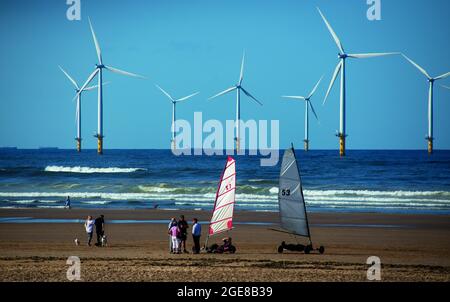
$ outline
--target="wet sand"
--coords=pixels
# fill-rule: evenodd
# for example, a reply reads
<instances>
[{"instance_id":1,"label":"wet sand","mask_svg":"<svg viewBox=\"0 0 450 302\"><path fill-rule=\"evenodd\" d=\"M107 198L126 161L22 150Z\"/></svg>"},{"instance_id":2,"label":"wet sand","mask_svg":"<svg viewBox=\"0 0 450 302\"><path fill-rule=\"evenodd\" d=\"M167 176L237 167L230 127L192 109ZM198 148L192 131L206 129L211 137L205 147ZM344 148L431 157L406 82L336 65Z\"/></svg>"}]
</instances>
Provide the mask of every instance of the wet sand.
<instances>
[{"instance_id":1,"label":"wet sand","mask_svg":"<svg viewBox=\"0 0 450 302\"><path fill-rule=\"evenodd\" d=\"M132 224L108 224L105 229L108 236L108 247L85 247L86 235L81 223L50 223L26 224L0 223L0 281L66 281L67 261L68 256L78 256L81 260L81 281L365 281L368 267L366 261L369 256L378 256L382 263L382 281L450 281L450 216L432 215L399 215L364 213L344 214L310 214L310 226L314 245L324 245L326 250L324 255L287 252L282 254L276 253L280 241L306 243L305 239L269 230L276 227L278 213L242 212L235 213L235 229L230 233L237 248L237 253L232 255L205 254L195 255L191 254L169 255L168 248L167 224L136 223ZM88 215L104 214L107 220L167 220L171 217L184 214L190 223L193 216L204 222L210 218L210 213L199 211L129 210L1 209L0 218L27 217L42 219L83 219ZM211 243L220 241L223 236L209 239ZM204 243L207 228L204 224L202 239ZM79 239L83 245L75 246L74 238ZM238 224L249 222L263 223L259 225ZM188 237L188 250L192 245L192 239Z\"/></svg>"}]
</instances>

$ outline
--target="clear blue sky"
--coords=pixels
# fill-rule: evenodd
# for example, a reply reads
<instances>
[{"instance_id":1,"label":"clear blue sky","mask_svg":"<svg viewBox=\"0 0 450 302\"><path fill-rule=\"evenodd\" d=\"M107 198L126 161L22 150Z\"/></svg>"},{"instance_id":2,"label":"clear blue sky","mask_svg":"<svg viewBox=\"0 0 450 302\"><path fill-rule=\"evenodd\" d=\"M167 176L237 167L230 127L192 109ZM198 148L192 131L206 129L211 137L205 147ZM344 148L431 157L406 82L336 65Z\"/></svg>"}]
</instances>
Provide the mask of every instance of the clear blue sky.
<instances>
[{"instance_id":1,"label":"clear blue sky","mask_svg":"<svg viewBox=\"0 0 450 302\"><path fill-rule=\"evenodd\" d=\"M382 21L368 22L366 0L314 0L302 1L220 0L89 1L82 0L82 21L66 20L66 0L2 0L0 4L0 146L15 146L23 148L35 148L39 146L56 146L62 148L75 148L75 103L71 102L74 92L71 85L56 66L62 65L81 83L93 69L96 56L87 20L90 15L102 49L104 62L115 67L145 75L150 80L139 80L105 72L104 80L112 83L104 88L104 127L106 148L169 148L170 134L171 105L152 84L158 83L175 96L180 97L198 90L200 95L179 106L178 118L192 120L194 111L202 111L205 119L234 119L234 94L209 102L206 98L236 83L243 49L247 52L244 86L265 104L262 108L244 97L242 101L242 119L279 119L281 130L280 146L303 142L303 103L284 101L279 96L285 94L306 94L323 73L324 79L314 101L321 123L311 122L311 148L337 149L337 139L334 134L339 122L338 85L334 88L325 107L321 104L337 60L337 49L315 7L320 7L334 28L348 52L402 51L418 62L434 77L450 70L450 0L382 0ZM348 149L424 149L427 130L427 81L420 73L399 56L364 60L350 60L347 69L348 94L347 113ZM450 91L435 86L435 149L450 149ZM97 126L97 92L84 93L83 114L84 148L96 148L96 140L92 136ZM450 86L450 78L440 82Z\"/></svg>"}]
</instances>

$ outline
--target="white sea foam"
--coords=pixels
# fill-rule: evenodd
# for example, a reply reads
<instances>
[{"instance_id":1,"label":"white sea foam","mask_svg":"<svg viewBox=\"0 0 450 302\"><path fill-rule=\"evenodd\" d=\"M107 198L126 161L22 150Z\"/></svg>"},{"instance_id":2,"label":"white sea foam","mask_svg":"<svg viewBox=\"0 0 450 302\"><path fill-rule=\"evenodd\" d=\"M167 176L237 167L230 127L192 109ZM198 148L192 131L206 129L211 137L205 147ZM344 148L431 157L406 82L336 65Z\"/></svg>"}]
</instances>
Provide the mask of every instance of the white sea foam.
<instances>
[{"instance_id":1,"label":"white sea foam","mask_svg":"<svg viewBox=\"0 0 450 302\"><path fill-rule=\"evenodd\" d=\"M146 169L140 168L124 168L112 167L102 168L86 167L76 166L72 167L60 166L48 166L45 168L45 172L52 172L75 173L85 173L89 174L96 173L132 173L138 171L146 171Z\"/></svg>"},{"instance_id":2,"label":"white sea foam","mask_svg":"<svg viewBox=\"0 0 450 302\"><path fill-rule=\"evenodd\" d=\"M84 204L99 205L105 205L111 203L111 201L82 201L80 202Z\"/></svg>"},{"instance_id":3,"label":"white sea foam","mask_svg":"<svg viewBox=\"0 0 450 302\"><path fill-rule=\"evenodd\" d=\"M358 190L304 190L305 200L308 206L316 206L322 208L391 208L441 209L450 210L450 192L444 191L380 191ZM148 187L147 191L139 193L80 192L0 192L1 197L22 199L17 201L9 201L13 203L22 204L33 203L37 199L37 203L57 203L69 196L74 199L86 204L97 205L107 205L115 201L138 202L170 202L174 204L199 207L209 207L213 205L216 193L203 193L197 188L167 188L163 186ZM247 208L277 208L277 195L258 190L256 194L240 193L236 194L237 206ZM47 199L60 199L58 200L49 200Z\"/></svg>"}]
</instances>

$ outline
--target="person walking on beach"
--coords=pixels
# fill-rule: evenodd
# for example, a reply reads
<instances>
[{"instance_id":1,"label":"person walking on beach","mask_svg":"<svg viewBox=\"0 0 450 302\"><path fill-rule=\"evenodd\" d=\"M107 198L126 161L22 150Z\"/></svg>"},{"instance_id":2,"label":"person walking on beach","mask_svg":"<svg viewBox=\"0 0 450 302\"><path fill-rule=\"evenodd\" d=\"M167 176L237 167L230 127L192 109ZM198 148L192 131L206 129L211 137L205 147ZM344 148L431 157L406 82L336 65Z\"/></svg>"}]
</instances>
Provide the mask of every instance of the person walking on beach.
<instances>
[{"instance_id":1,"label":"person walking on beach","mask_svg":"<svg viewBox=\"0 0 450 302\"><path fill-rule=\"evenodd\" d=\"M66 209L68 209L66 208L71 209L71 205L70 196L67 196L67 197L64 208Z\"/></svg>"},{"instance_id":2,"label":"person walking on beach","mask_svg":"<svg viewBox=\"0 0 450 302\"><path fill-rule=\"evenodd\" d=\"M176 220L175 218L171 218L171 219L168 225L169 239L169 253L173 253L172 238L170 234L170 230L174 224L175 222L176 224Z\"/></svg>"},{"instance_id":3,"label":"person walking on beach","mask_svg":"<svg viewBox=\"0 0 450 302\"><path fill-rule=\"evenodd\" d=\"M196 218L193 219L192 234L194 244L193 251L194 254L199 254L200 252L200 244L201 230L201 226L198 222L198 219Z\"/></svg>"},{"instance_id":4,"label":"person walking on beach","mask_svg":"<svg viewBox=\"0 0 450 302\"><path fill-rule=\"evenodd\" d=\"M96 246L100 246L102 245L101 241L103 236L104 236L104 215L101 215L95 219L95 226L96 230L97 240Z\"/></svg>"},{"instance_id":5,"label":"person walking on beach","mask_svg":"<svg viewBox=\"0 0 450 302\"><path fill-rule=\"evenodd\" d=\"M178 224L178 226L180 230L180 251L182 247L183 248L183 252L185 253L189 253L188 252L186 248L187 232L187 231L189 227L187 222L185 219L184 215L181 215Z\"/></svg>"},{"instance_id":6,"label":"person walking on beach","mask_svg":"<svg viewBox=\"0 0 450 302\"><path fill-rule=\"evenodd\" d=\"M180 252L180 243L179 238L180 234L180 230L178 226L178 223L175 221L169 231L169 235L171 236L172 242L172 253L177 254L181 253Z\"/></svg>"},{"instance_id":7,"label":"person walking on beach","mask_svg":"<svg viewBox=\"0 0 450 302\"><path fill-rule=\"evenodd\" d=\"M87 245L90 246L91 246L92 237L93 233L93 229L95 221L93 220L92 216L88 216L84 224L87 235L87 240L88 238Z\"/></svg>"}]
</instances>

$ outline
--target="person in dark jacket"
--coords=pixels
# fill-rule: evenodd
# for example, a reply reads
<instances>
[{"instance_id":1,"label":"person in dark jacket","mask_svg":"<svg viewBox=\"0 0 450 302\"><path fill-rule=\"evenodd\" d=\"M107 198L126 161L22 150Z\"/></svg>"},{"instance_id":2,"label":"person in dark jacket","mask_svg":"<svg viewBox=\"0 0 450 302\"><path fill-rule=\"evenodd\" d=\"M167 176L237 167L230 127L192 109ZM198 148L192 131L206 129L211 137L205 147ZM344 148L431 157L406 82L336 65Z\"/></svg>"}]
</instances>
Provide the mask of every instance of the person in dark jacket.
<instances>
[{"instance_id":1,"label":"person in dark jacket","mask_svg":"<svg viewBox=\"0 0 450 302\"><path fill-rule=\"evenodd\" d=\"M182 215L181 214L180 219L178 222L178 226L180 230L180 238L179 236L180 242L180 251L182 248L184 253L188 253L188 252L186 248L187 232L187 231L189 227L187 222L185 219L184 215Z\"/></svg>"},{"instance_id":2,"label":"person in dark jacket","mask_svg":"<svg viewBox=\"0 0 450 302\"><path fill-rule=\"evenodd\" d=\"M105 224L104 219L104 215L101 215L95 219L95 224L97 239L97 246L101 246L102 245L101 242L102 238L104 235L104 226Z\"/></svg>"}]
</instances>

